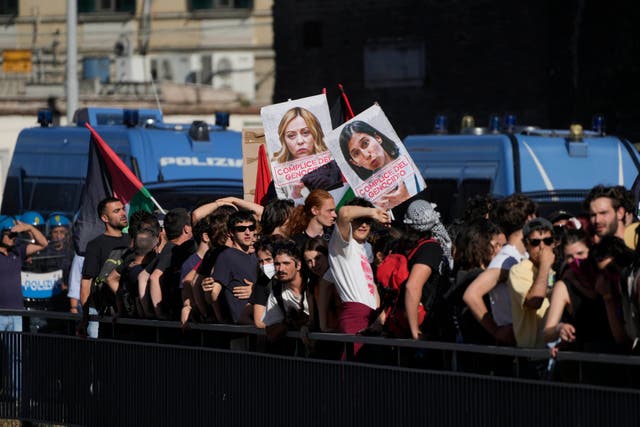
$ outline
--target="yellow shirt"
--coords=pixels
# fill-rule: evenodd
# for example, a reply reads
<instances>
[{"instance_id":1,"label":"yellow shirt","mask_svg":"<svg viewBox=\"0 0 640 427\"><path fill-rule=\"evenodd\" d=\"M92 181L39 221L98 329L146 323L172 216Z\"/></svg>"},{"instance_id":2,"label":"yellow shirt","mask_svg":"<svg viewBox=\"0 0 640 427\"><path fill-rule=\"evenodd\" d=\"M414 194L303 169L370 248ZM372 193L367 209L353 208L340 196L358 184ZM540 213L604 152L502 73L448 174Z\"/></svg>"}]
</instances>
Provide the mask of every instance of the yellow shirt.
<instances>
[{"instance_id":1,"label":"yellow shirt","mask_svg":"<svg viewBox=\"0 0 640 427\"><path fill-rule=\"evenodd\" d=\"M537 275L538 271L532 262L527 259L513 266L510 270L508 283L511 300L513 327L516 342L518 347L533 348L540 348L544 347L543 333L546 312L549 306L549 299L545 297L541 306L536 310L524 306L526 297Z\"/></svg>"}]
</instances>

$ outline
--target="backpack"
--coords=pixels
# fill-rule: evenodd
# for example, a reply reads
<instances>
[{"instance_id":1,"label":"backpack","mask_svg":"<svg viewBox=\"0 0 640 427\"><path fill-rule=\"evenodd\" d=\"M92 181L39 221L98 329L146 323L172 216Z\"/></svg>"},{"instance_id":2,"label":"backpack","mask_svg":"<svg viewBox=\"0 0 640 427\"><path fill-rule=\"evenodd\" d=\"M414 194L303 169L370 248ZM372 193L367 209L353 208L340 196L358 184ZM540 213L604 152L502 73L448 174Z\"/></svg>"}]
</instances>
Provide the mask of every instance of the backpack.
<instances>
[{"instance_id":1,"label":"backpack","mask_svg":"<svg viewBox=\"0 0 640 427\"><path fill-rule=\"evenodd\" d=\"M109 308L115 305L115 295L109 287L107 283L107 278L112 271L121 265L123 261L122 259L124 254L128 248L118 248L120 249L115 249L110 252L99 273L94 279L92 283L90 297L93 303L94 308L102 315L106 313Z\"/></svg>"},{"instance_id":2,"label":"backpack","mask_svg":"<svg viewBox=\"0 0 640 427\"><path fill-rule=\"evenodd\" d=\"M404 305L405 286L410 273L409 268L409 262L420 247L427 243L439 243L435 238L421 239L413 249L406 255L399 253L394 253L387 255L377 268L376 278L381 287L381 308L386 314L385 327L390 334L399 337L406 336L409 330L409 325ZM421 326L427 318L430 322L435 322L437 309L444 301L443 296L449 287L449 278L445 271L432 271L430 278L423 288L420 304L418 308L418 322ZM448 263L443 259L442 265L448 269ZM440 335L436 331L433 335Z\"/></svg>"}]
</instances>

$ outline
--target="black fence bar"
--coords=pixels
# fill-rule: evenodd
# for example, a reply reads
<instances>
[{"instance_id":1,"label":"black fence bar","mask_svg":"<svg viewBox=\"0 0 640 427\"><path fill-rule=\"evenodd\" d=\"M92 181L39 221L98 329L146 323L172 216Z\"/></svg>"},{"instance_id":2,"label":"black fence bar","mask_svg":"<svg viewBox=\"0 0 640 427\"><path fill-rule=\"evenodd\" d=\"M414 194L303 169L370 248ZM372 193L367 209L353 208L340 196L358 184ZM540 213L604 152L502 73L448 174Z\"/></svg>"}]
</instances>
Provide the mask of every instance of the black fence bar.
<instances>
[{"instance_id":1,"label":"black fence bar","mask_svg":"<svg viewBox=\"0 0 640 427\"><path fill-rule=\"evenodd\" d=\"M307 370L322 379L319 383L327 393L337 393L328 385L323 383L325 375L331 375L334 369L362 370L369 375L379 376L377 369L390 369L394 372L411 372L431 381L444 375L451 383L478 382L478 391L503 393L507 383L521 391L533 387L559 387L563 390L586 390L640 397L640 357L569 352L561 351L557 359L560 375L544 377L549 353L544 350L407 340L311 332L308 337L316 342L334 343L352 351L354 343L362 343L371 348L377 348L384 357L366 361L368 365L294 358L280 358L258 353L264 351L265 331L249 326L214 324L190 324L188 332L181 330L179 322L92 316L92 320L99 321L104 335L98 340L73 338L79 315L47 311L4 311L0 315L22 315L26 325L36 318L45 318L64 326L57 334L2 334L2 389L0 393L0 415L10 418L32 419L75 425L100 425L101 419L90 418L105 405L127 408L128 413L138 414L140 404L153 404L132 395L134 406L126 406L126 402L106 396L101 390L117 393L110 380L127 389L145 386L155 393L157 387L175 398L200 401L193 393L213 393L188 375L190 366L199 366L201 358L211 364L203 372L232 377L225 366L227 358L252 356L250 364L260 363L269 365L268 369L293 369ZM263 384L259 372L244 366L234 374L247 388L242 392L251 398L272 384ZM180 390L180 378L165 378L179 374L187 376L197 388L183 391L189 398L170 390ZM385 382L378 382L382 392L371 405L386 404L382 398L390 392ZM101 416L118 425L128 425L129 420L109 418L109 414ZM289 332L287 337L298 341L299 348L304 349L298 332ZM17 369L10 354L19 354L22 359L21 369ZM41 368L52 365L63 372L52 375ZM131 330L144 331L145 343L139 343L140 334L131 334ZM474 400L472 410L481 415L480 402ZM92 377L96 371L100 373L95 381L86 381L85 376ZM368 413L357 413L353 416L366 418ZM397 378L388 378L383 375L385 381L397 382ZM502 425L509 425L517 418L510 418ZM225 361L221 373L218 358ZM160 417L158 426L170 418ZM547 381L527 381L546 377ZM328 371L322 374L320 366L325 366ZM145 421L134 417L139 426ZM128 386L121 381L136 382ZM85 403L79 406L74 404L79 400ZM403 407L409 403L395 402ZM170 404L158 398L162 405ZM585 384L601 386L589 388ZM634 406L640 407L640 398Z\"/></svg>"},{"instance_id":2,"label":"black fence bar","mask_svg":"<svg viewBox=\"0 0 640 427\"><path fill-rule=\"evenodd\" d=\"M95 426L248 426L340 426L344 425L389 426L441 425L454 426L600 426L604 425L637 426L640 419L640 392L636 390L553 383L445 372L273 356L259 353L107 340L90 340L73 337L25 333L21 334L0 334L6 347L6 338L19 338L19 346L22 350L20 399L16 402L5 401L0 406L0 417L70 425ZM3 383L8 374L3 370Z\"/></svg>"}]
</instances>

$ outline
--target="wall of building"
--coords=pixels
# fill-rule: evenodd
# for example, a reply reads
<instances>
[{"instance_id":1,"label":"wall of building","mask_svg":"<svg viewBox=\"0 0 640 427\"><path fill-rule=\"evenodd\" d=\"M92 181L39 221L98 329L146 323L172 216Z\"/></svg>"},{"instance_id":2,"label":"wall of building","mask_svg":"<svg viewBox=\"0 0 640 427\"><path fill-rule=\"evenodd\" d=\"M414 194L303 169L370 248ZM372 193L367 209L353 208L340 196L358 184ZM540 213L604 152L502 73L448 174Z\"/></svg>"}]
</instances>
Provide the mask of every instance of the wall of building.
<instances>
[{"instance_id":1,"label":"wall of building","mask_svg":"<svg viewBox=\"0 0 640 427\"><path fill-rule=\"evenodd\" d=\"M435 114L447 114L451 128L458 129L461 116L469 113L476 117L476 125L486 126L491 114L514 113L522 124L567 128L571 121L579 121L589 126L592 113L603 112L608 116L610 129L640 135L638 113L633 106L640 95L640 82L632 74L640 68L637 24L640 13L631 0L621 0L605 5L593 0L562 2L526 0L521 2L419 0L399 1L385 0L280 0L274 6L274 47L277 53L275 101L319 93L322 87L328 87L330 104L336 96L335 83L343 83L356 111L361 111L376 101L381 105L401 135L431 131ZM397 77L389 81L370 82L371 72L378 76L391 75Z\"/></svg>"},{"instance_id":2,"label":"wall of building","mask_svg":"<svg viewBox=\"0 0 640 427\"><path fill-rule=\"evenodd\" d=\"M111 60L110 71L112 80L119 80L116 70L117 46L120 45L123 56L143 54L150 58L156 55L209 55L223 53L251 54L253 59L252 71L254 86L251 91L256 96L246 100L248 104L259 106L271 103L274 84L274 61L271 8L274 0L254 0L251 8L215 8L207 10L189 11L187 1L154 0L150 2L150 31L147 39L142 32L145 27L143 12L145 0L136 0L134 12L79 12L77 29L79 72L82 79L84 60L101 57ZM4 26L0 42L0 49L27 49L33 52L33 70L30 75L0 74L0 80L20 80L32 84L62 84L64 80L64 66L66 47L66 1L44 2L32 0L20 0L17 17L1 16ZM0 101L5 93L15 96L25 93L5 90L0 83ZM51 95L57 95L59 91L52 91Z\"/></svg>"}]
</instances>

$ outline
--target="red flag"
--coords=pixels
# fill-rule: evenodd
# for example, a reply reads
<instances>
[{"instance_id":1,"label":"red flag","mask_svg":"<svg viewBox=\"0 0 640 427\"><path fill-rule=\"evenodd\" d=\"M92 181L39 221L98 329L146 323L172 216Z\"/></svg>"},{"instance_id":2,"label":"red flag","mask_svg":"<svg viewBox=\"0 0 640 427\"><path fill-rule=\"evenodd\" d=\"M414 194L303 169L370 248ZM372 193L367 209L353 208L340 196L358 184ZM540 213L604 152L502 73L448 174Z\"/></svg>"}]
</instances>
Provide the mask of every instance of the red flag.
<instances>
[{"instance_id":1,"label":"red flag","mask_svg":"<svg viewBox=\"0 0 640 427\"><path fill-rule=\"evenodd\" d=\"M345 121L352 119L355 115L353 111L347 96L341 83L340 84L339 82L338 87L341 93L341 99L343 100L345 107Z\"/></svg>"},{"instance_id":2,"label":"red flag","mask_svg":"<svg viewBox=\"0 0 640 427\"><path fill-rule=\"evenodd\" d=\"M267 195L269 187L272 181L270 170L270 164L265 149L264 144L260 144L258 151L258 159L256 180L254 198L254 203L260 204L264 204L265 200L264 200Z\"/></svg>"},{"instance_id":3,"label":"red flag","mask_svg":"<svg viewBox=\"0 0 640 427\"><path fill-rule=\"evenodd\" d=\"M333 128L337 128L345 122L353 118L354 114L351 106L342 84L338 84L338 88L340 92L339 96L334 103L330 110L331 119Z\"/></svg>"}]
</instances>

